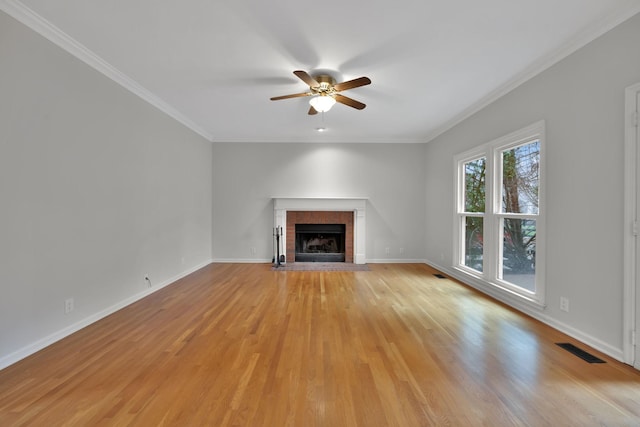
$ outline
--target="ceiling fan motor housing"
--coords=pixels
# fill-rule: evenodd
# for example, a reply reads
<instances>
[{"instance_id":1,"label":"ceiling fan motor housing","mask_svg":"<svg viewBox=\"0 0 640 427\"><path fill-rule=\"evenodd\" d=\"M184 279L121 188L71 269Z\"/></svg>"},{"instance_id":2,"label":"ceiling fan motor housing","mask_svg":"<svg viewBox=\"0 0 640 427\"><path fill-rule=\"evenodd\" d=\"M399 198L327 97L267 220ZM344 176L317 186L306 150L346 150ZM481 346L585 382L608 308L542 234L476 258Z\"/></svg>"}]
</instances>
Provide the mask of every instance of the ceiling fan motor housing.
<instances>
[{"instance_id":1,"label":"ceiling fan motor housing","mask_svg":"<svg viewBox=\"0 0 640 427\"><path fill-rule=\"evenodd\" d=\"M317 92L324 93L331 92L336 82L334 78L328 75L319 75L313 77L320 85L316 88L311 88Z\"/></svg>"}]
</instances>

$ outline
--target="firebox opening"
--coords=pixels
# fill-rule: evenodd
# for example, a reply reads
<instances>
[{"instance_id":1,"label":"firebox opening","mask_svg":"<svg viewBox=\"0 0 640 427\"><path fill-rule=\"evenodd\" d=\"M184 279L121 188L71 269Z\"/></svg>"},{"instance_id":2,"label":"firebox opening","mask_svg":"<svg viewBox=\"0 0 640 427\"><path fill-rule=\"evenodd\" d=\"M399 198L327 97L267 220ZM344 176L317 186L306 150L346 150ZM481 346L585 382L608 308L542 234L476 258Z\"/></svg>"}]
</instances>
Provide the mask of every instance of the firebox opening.
<instances>
[{"instance_id":1,"label":"firebox opening","mask_svg":"<svg viewBox=\"0 0 640 427\"><path fill-rule=\"evenodd\" d=\"M345 262L345 246L346 224L295 224L295 262Z\"/></svg>"}]
</instances>

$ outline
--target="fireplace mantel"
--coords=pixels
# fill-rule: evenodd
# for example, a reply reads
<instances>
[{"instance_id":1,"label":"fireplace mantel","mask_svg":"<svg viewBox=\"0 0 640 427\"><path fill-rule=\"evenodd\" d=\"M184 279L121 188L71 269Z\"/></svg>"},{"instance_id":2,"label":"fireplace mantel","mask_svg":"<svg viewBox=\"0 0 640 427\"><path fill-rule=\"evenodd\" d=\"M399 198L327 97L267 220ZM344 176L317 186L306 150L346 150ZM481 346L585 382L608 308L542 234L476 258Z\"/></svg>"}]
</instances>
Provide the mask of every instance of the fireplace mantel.
<instances>
[{"instance_id":1,"label":"fireplace mantel","mask_svg":"<svg viewBox=\"0 0 640 427\"><path fill-rule=\"evenodd\" d=\"M366 204L368 199L364 197L354 198L327 198L305 197L301 198L281 197L273 197L274 213L274 227L282 227L283 232L285 233L287 221L286 214L287 211L354 211L354 264L362 264L366 263L365 244L365 222ZM285 252L286 259L290 259L289 258ZM286 234L283 238L286 242Z\"/></svg>"}]
</instances>

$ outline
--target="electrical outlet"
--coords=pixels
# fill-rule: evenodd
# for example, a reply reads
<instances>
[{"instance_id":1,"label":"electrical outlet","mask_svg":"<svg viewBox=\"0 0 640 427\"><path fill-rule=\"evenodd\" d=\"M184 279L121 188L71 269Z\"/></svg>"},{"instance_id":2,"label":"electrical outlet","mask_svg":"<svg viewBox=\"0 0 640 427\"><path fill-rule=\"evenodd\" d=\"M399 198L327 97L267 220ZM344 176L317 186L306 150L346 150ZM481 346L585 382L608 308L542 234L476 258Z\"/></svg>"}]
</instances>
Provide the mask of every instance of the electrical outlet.
<instances>
[{"instance_id":1,"label":"electrical outlet","mask_svg":"<svg viewBox=\"0 0 640 427\"><path fill-rule=\"evenodd\" d=\"M251 253L252 255L256 255L257 252L256 247L251 247Z\"/></svg>"},{"instance_id":2,"label":"electrical outlet","mask_svg":"<svg viewBox=\"0 0 640 427\"><path fill-rule=\"evenodd\" d=\"M72 298L70 298L65 300L65 307L64 305L65 314L69 314L70 312L74 310L74 299Z\"/></svg>"},{"instance_id":3,"label":"electrical outlet","mask_svg":"<svg viewBox=\"0 0 640 427\"><path fill-rule=\"evenodd\" d=\"M387 247L385 249L385 254L389 255L390 253L390 249L391 248Z\"/></svg>"},{"instance_id":4,"label":"electrical outlet","mask_svg":"<svg viewBox=\"0 0 640 427\"><path fill-rule=\"evenodd\" d=\"M399 248L399 253L400 255L404 255L404 248Z\"/></svg>"},{"instance_id":5,"label":"electrical outlet","mask_svg":"<svg viewBox=\"0 0 640 427\"><path fill-rule=\"evenodd\" d=\"M569 312L569 299L565 297L560 297L560 310L565 312Z\"/></svg>"}]
</instances>

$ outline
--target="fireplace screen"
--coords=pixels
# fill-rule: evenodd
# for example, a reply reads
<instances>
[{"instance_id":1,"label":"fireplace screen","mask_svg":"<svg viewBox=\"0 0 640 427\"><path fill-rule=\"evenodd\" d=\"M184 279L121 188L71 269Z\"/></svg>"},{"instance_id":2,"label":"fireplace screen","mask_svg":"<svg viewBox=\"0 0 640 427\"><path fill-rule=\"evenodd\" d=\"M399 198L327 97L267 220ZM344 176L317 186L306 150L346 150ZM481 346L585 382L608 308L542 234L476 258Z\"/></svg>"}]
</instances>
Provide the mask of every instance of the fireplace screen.
<instances>
[{"instance_id":1,"label":"fireplace screen","mask_svg":"<svg viewBox=\"0 0 640 427\"><path fill-rule=\"evenodd\" d=\"M346 228L345 224L296 224L295 229L295 262L345 262L345 236Z\"/></svg>"}]
</instances>

